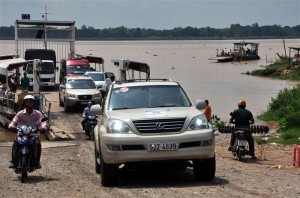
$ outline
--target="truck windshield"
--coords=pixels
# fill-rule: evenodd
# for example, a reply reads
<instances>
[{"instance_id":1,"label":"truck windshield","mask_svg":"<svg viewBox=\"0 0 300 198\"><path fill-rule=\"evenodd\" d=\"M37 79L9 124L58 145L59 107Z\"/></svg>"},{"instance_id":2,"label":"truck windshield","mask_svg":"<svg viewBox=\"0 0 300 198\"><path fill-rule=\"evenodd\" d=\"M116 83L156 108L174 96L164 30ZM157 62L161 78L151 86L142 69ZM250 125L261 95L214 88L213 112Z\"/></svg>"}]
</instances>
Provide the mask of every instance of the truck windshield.
<instances>
[{"instance_id":1,"label":"truck windshield","mask_svg":"<svg viewBox=\"0 0 300 198\"><path fill-rule=\"evenodd\" d=\"M90 71L90 66L88 65L69 65L71 66L67 66L67 74L83 74L87 71Z\"/></svg>"},{"instance_id":2,"label":"truck windshield","mask_svg":"<svg viewBox=\"0 0 300 198\"><path fill-rule=\"evenodd\" d=\"M39 73L44 74L53 74L55 70L54 67L53 63L51 62L42 62L42 71ZM29 62L27 66L27 70L26 68L28 74L33 74L33 63L31 62Z\"/></svg>"}]
</instances>

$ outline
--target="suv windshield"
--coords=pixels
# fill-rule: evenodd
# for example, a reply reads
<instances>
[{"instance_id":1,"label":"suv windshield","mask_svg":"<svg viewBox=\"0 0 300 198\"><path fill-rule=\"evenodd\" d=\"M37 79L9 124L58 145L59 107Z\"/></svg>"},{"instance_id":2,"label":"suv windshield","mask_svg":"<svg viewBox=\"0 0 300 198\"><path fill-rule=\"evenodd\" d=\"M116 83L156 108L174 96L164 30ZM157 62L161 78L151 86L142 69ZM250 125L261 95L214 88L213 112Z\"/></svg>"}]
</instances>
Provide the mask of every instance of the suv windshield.
<instances>
[{"instance_id":1,"label":"suv windshield","mask_svg":"<svg viewBox=\"0 0 300 198\"><path fill-rule=\"evenodd\" d=\"M96 89L96 87L94 81L90 79L81 79L83 80L75 79L72 79L68 80L67 84L67 88L72 89Z\"/></svg>"},{"instance_id":2,"label":"suv windshield","mask_svg":"<svg viewBox=\"0 0 300 198\"><path fill-rule=\"evenodd\" d=\"M144 108L167 107L185 107L192 106L187 96L180 86L172 85L173 86L167 85L158 85L160 86L154 85L156 86L140 86L116 88L112 90L109 103L109 109L112 110L123 109Z\"/></svg>"}]
</instances>

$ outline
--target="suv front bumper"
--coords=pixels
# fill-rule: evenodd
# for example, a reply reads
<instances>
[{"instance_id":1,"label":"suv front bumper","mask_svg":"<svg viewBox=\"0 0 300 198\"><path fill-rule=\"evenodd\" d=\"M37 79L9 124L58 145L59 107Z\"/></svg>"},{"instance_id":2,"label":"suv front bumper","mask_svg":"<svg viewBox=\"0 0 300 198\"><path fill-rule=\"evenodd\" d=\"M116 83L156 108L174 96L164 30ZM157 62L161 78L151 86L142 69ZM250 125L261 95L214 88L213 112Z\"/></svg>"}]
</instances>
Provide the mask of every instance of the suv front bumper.
<instances>
[{"instance_id":1,"label":"suv front bumper","mask_svg":"<svg viewBox=\"0 0 300 198\"><path fill-rule=\"evenodd\" d=\"M129 162L143 162L147 161L170 160L179 160L206 159L214 157L215 149L215 142L214 135L210 128L206 130L197 131L187 131L183 133L178 134L166 135L144 136L133 134L104 134L100 137L101 153L105 162L109 164L121 164ZM177 150L163 151L150 151L148 147L152 144L164 143L168 143L170 142L179 144Z\"/></svg>"}]
</instances>

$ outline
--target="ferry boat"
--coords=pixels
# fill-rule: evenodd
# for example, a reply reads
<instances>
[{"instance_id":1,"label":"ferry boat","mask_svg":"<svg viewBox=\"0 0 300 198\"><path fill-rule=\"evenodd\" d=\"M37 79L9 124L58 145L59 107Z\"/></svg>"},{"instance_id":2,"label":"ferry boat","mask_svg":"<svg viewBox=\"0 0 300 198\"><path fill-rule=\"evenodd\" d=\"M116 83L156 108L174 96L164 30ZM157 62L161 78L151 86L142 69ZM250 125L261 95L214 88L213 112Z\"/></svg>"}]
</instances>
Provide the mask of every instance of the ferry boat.
<instances>
[{"instance_id":1,"label":"ferry boat","mask_svg":"<svg viewBox=\"0 0 300 198\"><path fill-rule=\"evenodd\" d=\"M243 42L236 42L232 44L234 44L234 48L232 52L231 48L228 52L226 49L226 48L221 50L221 52L220 53L218 49L217 51L217 55L214 57L210 57L209 60L216 60L219 62L238 62L243 61L256 60L260 59L260 56L258 54L258 49L259 43L250 42L246 42L242 41Z\"/></svg>"}]
</instances>

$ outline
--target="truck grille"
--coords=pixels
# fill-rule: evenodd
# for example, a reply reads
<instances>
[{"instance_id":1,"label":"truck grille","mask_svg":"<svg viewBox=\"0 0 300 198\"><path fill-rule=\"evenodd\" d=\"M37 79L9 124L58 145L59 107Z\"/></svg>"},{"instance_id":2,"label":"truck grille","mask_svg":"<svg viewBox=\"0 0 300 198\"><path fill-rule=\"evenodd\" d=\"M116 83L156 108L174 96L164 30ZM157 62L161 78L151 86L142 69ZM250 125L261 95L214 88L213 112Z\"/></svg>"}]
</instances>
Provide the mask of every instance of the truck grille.
<instances>
[{"instance_id":1,"label":"truck grille","mask_svg":"<svg viewBox=\"0 0 300 198\"><path fill-rule=\"evenodd\" d=\"M92 95L78 95L78 99L81 100L91 100L92 99Z\"/></svg>"},{"instance_id":2,"label":"truck grille","mask_svg":"<svg viewBox=\"0 0 300 198\"><path fill-rule=\"evenodd\" d=\"M182 128L184 124L185 120L185 118L176 118L174 119L166 119L146 120L137 120L133 121L134 124L140 133L145 133L143 134L152 133L160 133L175 132L179 132Z\"/></svg>"},{"instance_id":3,"label":"truck grille","mask_svg":"<svg viewBox=\"0 0 300 198\"><path fill-rule=\"evenodd\" d=\"M49 78L40 78L40 80L39 78L40 82L50 82L51 79Z\"/></svg>"}]
</instances>

